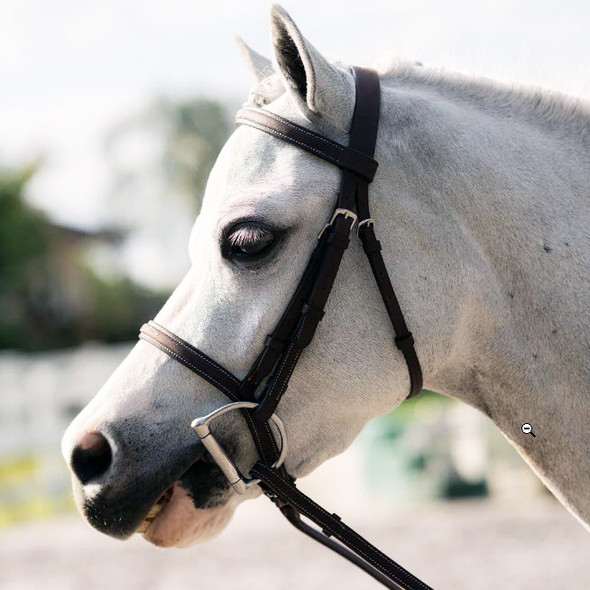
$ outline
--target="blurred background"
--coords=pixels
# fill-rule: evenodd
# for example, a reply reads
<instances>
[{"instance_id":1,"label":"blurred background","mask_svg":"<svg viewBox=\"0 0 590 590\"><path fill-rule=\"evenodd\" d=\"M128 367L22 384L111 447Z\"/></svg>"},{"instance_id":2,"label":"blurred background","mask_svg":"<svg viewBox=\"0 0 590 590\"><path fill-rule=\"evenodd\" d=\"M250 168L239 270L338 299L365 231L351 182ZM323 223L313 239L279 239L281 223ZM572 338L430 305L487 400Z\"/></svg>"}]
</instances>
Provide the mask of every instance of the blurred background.
<instances>
[{"instance_id":1,"label":"blurred background","mask_svg":"<svg viewBox=\"0 0 590 590\"><path fill-rule=\"evenodd\" d=\"M187 550L159 550L136 538L123 544L92 532L74 512L67 472L59 453L60 436L68 423L91 398L133 345L139 324L154 315L188 267L187 240L211 165L232 128L235 109L246 97L251 80L230 37L237 33L258 51L269 56L268 3L255 0L208 3L184 0L105 0L97 2L0 0L0 589L21 590L31 588L190 589L209 583L218 588L375 588L373 581L292 531L263 499L243 507L226 533L208 545ZM352 448L300 484L307 491L436 588L485 590L497 587L584 590L590 588L590 536L552 497L489 421L470 408L428 392L369 425ZM582 0L466 2L327 1L295 0L284 3L306 36L324 53L358 65L399 57L498 79L538 85L589 98L590 5Z\"/></svg>"}]
</instances>

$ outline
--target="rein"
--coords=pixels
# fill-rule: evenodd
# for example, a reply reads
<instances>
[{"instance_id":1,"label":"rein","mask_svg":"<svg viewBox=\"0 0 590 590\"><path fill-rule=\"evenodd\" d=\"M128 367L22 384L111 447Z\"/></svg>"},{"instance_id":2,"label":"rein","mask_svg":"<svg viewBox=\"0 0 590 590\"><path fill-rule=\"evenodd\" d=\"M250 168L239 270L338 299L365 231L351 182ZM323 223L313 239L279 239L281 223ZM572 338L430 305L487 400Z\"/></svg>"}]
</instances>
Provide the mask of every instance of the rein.
<instances>
[{"instance_id":1,"label":"rein","mask_svg":"<svg viewBox=\"0 0 590 590\"><path fill-rule=\"evenodd\" d=\"M334 283L354 225L358 221L357 230L393 328L395 344L405 358L410 378L410 398L422 390L422 374L412 335L407 326L381 254L381 246L375 235L375 220L371 218L369 206L369 186L379 165L374 159L380 109L380 84L376 72L367 69L353 68L356 90L356 101L350 132L349 146L344 146L264 109L244 108L237 113L236 124L250 126L296 146L340 168L342 172L338 200L331 219L322 229L308 264L286 309L245 378L241 380L201 351L153 321L141 327L140 338L150 343L203 378L227 396L232 402L194 421L191 425L236 492L243 495L251 485L258 485L297 529L346 558L387 587L396 590L433 590L342 522L338 515L329 513L299 490L283 464L289 450L284 424L275 413L302 352L312 342ZM253 437L260 459L251 469L248 477L240 473L211 432L208 425L222 414L238 409L244 417ZM280 436L277 442L270 427L271 421ZM314 523L319 529L305 522L302 516Z\"/></svg>"}]
</instances>

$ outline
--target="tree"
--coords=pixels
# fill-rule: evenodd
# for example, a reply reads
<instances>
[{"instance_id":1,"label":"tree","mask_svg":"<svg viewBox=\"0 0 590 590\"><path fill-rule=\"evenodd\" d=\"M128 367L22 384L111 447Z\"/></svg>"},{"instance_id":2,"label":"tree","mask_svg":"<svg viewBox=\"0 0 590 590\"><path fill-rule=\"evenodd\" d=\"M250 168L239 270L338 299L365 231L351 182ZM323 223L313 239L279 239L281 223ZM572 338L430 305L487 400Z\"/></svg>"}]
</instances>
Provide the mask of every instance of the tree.
<instances>
[{"instance_id":1,"label":"tree","mask_svg":"<svg viewBox=\"0 0 590 590\"><path fill-rule=\"evenodd\" d=\"M16 347L29 338L19 332L27 329L27 304L30 283L34 276L36 268L46 252L48 239L47 232L47 220L43 214L30 208L25 202L23 196L24 187L35 171L35 167L31 166L16 170L1 170L0 176L0 348Z\"/></svg>"},{"instance_id":2,"label":"tree","mask_svg":"<svg viewBox=\"0 0 590 590\"><path fill-rule=\"evenodd\" d=\"M162 101L158 108L161 117L167 120L164 159L163 164L166 170L171 186L194 202L195 215L200 207L208 175L231 130L226 109L219 103L202 98L177 102Z\"/></svg>"},{"instance_id":3,"label":"tree","mask_svg":"<svg viewBox=\"0 0 590 590\"><path fill-rule=\"evenodd\" d=\"M32 264L42 256L47 247L47 238L46 231L47 219L41 212L31 209L25 202L23 198L23 191L26 184L34 173L35 167L31 166L18 170L0 172L0 292L19 290L23 285Z\"/></svg>"},{"instance_id":4,"label":"tree","mask_svg":"<svg viewBox=\"0 0 590 590\"><path fill-rule=\"evenodd\" d=\"M23 197L26 184L34 172L33 166L24 169L0 172L0 348L14 348L32 351L78 345L88 339L110 342L135 339L139 325L153 316L163 303L167 295L139 286L126 277L101 278L89 265L87 254L94 244L107 240L116 248L116 235L107 231L90 232L53 223L43 214L31 208Z\"/></svg>"},{"instance_id":5,"label":"tree","mask_svg":"<svg viewBox=\"0 0 590 590\"><path fill-rule=\"evenodd\" d=\"M113 129L105 144L106 157L109 161L113 179L109 202L111 223L125 228L128 238L123 253L128 271L136 281L158 288L170 288L177 284L189 266L187 246L191 226L200 208L208 175L220 150L232 130L227 108L220 103L203 98L180 100L160 100L143 112Z\"/></svg>"}]
</instances>

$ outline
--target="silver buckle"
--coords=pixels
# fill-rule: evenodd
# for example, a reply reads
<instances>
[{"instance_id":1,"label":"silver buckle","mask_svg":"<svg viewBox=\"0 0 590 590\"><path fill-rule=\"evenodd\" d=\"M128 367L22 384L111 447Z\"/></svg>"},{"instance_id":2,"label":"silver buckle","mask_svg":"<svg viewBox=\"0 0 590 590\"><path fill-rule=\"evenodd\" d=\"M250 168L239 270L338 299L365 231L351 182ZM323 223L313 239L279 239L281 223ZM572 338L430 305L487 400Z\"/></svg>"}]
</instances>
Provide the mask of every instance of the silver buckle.
<instances>
[{"instance_id":1,"label":"silver buckle","mask_svg":"<svg viewBox=\"0 0 590 590\"><path fill-rule=\"evenodd\" d=\"M224 474L235 491L241 495L245 494L250 487L260 482L260 479L248 478L242 474L230 459L224 449L215 438L210 430L209 425L213 420L230 411L240 409L254 409L260 405L254 402L243 401L230 403L221 407L206 415L192 421L191 426L211 456ZM279 457L272 467L277 468L282 465L286 457L288 447L286 430L283 421L274 413L269 419L277 426L281 440L281 451Z\"/></svg>"},{"instance_id":2,"label":"silver buckle","mask_svg":"<svg viewBox=\"0 0 590 590\"><path fill-rule=\"evenodd\" d=\"M376 224L375 223L375 219L371 218L367 218L359 222L357 226L356 233L357 238L360 238L359 233L359 231L363 225L367 225L367 226Z\"/></svg>"},{"instance_id":3,"label":"silver buckle","mask_svg":"<svg viewBox=\"0 0 590 590\"><path fill-rule=\"evenodd\" d=\"M350 210L341 208L336 208L329 222L322 229L318 235L317 239L319 240L322 236L326 229L327 229L333 224L335 220L339 215L343 215L347 218L351 218L353 220L350 229L351 231L354 226L358 218L356 214Z\"/></svg>"}]
</instances>

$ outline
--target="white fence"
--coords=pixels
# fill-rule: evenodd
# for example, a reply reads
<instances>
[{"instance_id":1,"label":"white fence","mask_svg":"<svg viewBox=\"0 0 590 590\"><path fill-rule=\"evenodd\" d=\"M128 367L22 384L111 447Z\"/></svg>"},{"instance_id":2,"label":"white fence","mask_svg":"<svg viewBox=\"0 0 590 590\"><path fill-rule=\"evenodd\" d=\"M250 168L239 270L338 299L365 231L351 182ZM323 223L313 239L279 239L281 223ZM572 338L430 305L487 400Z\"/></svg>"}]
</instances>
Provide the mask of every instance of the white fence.
<instances>
[{"instance_id":1,"label":"white fence","mask_svg":"<svg viewBox=\"0 0 590 590\"><path fill-rule=\"evenodd\" d=\"M132 344L109 346L90 344L73 350L36 354L5 352L0 355L0 524L50 512L65 503L69 497L69 478L65 464L60 454L60 443L63 432L73 417L86 405L129 351Z\"/></svg>"},{"instance_id":2,"label":"white fence","mask_svg":"<svg viewBox=\"0 0 590 590\"><path fill-rule=\"evenodd\" d=\"M88 402L130 350L131 345L104 346L91 344L76 349L42 354L24 354L9 352L0 355L0 455L13 455L45 449L50 452L59 446L60 437L70 420Z\"/></svg>"}]
</instances>

